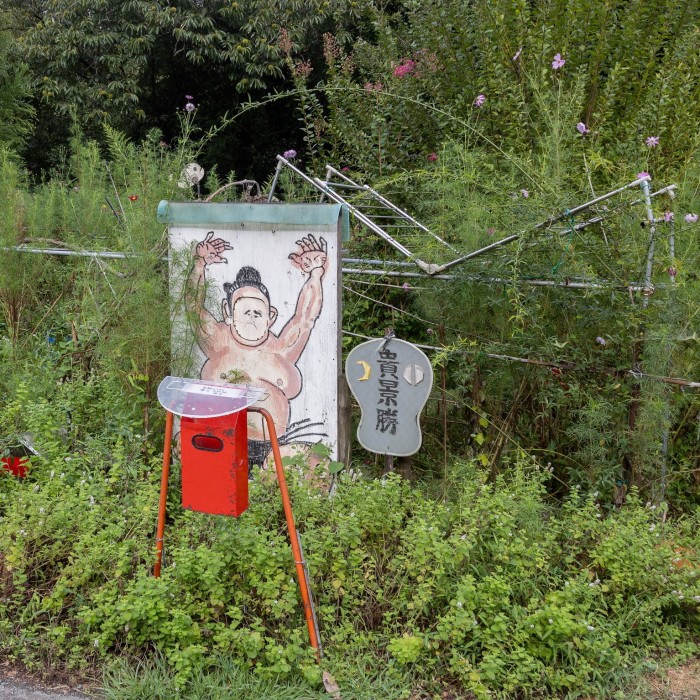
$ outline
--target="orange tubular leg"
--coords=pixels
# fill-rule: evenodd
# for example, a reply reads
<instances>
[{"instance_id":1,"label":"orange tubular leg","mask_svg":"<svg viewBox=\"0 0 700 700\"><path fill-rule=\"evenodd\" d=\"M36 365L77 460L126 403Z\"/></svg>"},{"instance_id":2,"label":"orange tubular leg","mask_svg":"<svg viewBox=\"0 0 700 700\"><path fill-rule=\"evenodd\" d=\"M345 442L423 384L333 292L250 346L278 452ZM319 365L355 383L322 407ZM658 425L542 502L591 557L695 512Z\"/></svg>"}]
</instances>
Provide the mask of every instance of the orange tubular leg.
<instances>
[{"instance_id":1,"label":"orange tubular leg","mask_svg":"<svg viewBox=\"0 0 700 700\"><path fill-rule=\"evenodd\" d=\"M158 519L156 541L156 561L154 567L154 575L156 578L160 577L162 559L163 543L166 509L168 482L170 466L171 448L173 428L173 414L167 410L166 415L165 438L164 447Z\"/></svg>"},{"instance_id":2,"label":"orange tubular leg","mask_svg":"<svg viewBox=\"0 0 700 700\"><path fill-rule=\"evenodd\" d=\"M305 616L309 633L311 646L316 650L317 659L321 653L311 600L309 583L307 579L302 555L287 486L274 423L270 414L267 410L256 407L249 407L248 411L260 413L265 419L268 428L278 481L294 559Z\"/></svg>"}]
</instances>

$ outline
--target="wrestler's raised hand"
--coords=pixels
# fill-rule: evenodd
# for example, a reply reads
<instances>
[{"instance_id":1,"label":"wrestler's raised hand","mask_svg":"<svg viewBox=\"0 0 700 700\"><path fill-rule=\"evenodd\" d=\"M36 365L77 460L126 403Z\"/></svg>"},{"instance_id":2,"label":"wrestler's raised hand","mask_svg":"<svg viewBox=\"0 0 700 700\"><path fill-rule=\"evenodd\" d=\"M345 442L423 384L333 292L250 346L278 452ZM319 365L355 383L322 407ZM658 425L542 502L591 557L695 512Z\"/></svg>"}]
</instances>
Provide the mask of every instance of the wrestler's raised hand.
<instances>
[{"instance_id":1,"label":"wrestler's raised hand","mask_svg":"<svg viewBox=\"0 0 700 700\"><path fill-rule=\"evenodd\" d=\"M311 233L309 235L296 242L299 247L296 253L293 253L288 256L294 265L299 268L302 272L309 273L314 269L321 268L325 271L327 260L327 242L322 236L317 240Z\"/></svg>"},{"instance_id":2,"label":"wrestler's raised hand","mask_svg":"<svg viewBox=\"0 0 700 700\"><path fill-rule=\"evenodd\" d=\"M205 239L197 244L195 250L195 256L204 260L207 265L215 263L228 263L227 259L222 256L222 252L234 249L227 242L220 238L213 239L214 231L209 231L206 236Z\"/></svg>"}]
</instances>

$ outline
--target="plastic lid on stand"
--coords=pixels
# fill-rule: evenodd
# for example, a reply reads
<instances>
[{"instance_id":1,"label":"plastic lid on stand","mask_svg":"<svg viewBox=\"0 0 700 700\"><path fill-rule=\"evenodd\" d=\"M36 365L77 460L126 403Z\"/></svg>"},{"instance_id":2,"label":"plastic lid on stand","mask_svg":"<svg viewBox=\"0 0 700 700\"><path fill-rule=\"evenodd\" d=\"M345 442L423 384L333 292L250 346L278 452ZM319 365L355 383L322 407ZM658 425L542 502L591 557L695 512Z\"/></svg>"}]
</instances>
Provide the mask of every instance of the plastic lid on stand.
<instances>
[{"instance_id":1,"label":"plastic lid on stand","mask_svg":"<svg viewBox=\"0 0 700 700\"><path fill-rule=\"evenodd\" d=\"M268 394L263 388L245 385L224 384L208 381L170 376L166 376L161 382L157 391L158 400L164 408L174 414L185 417L198 418L217 417L231 414L243 410L257 402L266 399Z\"/></svg>"}]
</instances>

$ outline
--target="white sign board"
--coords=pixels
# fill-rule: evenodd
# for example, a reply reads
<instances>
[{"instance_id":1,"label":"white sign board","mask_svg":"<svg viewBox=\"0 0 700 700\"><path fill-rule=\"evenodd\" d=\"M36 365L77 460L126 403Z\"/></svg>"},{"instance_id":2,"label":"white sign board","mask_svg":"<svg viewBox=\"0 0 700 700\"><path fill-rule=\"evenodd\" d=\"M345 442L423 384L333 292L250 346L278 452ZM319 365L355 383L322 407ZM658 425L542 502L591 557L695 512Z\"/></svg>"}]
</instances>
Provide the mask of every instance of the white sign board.
<instances>
[{"instance_id":1,"label":"white sign board","mask_svg":"<svg viewBox=\"0 0 700 700\"><path fill-rule=\"evenodd\" d=\"M264 389L268 397L257 404L272 414L283 455L307 451L310 446L321 441L330 448L333 459L338 455L338 386L340 347L339 299L340 209L335 205L228 204L160 204L159 218L169 223L172 295L175 302L173 325L173 350L179 361L176 373L208 381L236 384L248 384ZM263 464L270 454L270 444L259 415L251 414L249 421L249 451L252 463Z\"/></svg>"},{"instance_id":2,"label":"white sign board","mask_svg":"<svg viewBox=\"0 0 700 700\"><path fill-rule=\"evenodd\" d=\"M361 407L362 415L356 436L365 449L377 453L396 456L408 456L418 451L423 440L418 419L432 388L433 372L430 362L424 353L414 345L405 341L392 338L372 340L358 345L350 352L346 361L346 377L351 390Z\"/></svg>"}]
</instances>

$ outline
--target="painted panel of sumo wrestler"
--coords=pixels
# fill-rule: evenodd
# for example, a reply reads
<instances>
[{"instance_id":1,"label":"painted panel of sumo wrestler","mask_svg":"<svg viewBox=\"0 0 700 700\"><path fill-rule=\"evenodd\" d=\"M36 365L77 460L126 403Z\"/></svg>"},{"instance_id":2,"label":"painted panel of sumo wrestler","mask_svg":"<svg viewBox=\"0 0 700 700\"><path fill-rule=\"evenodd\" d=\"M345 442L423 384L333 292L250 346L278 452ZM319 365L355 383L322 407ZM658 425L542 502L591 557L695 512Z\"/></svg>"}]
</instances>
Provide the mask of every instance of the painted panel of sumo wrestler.
<instances>
[{"instance_id":1,"label":"painted panel of sumo wrestler","mask_svg":"<svg viewBox=\"0 0 700 700\"><path fill-rule=\"evenodd\" d=\"M321 442L330 447L332 459L337 455L338 308L337 228L318 229L313 232L293 230L171 229L171 247L178 257L188 257L184 293L180 296L186 308L189 330L194 331L195 347L194 375L204 380L253 385L264 388L270 395L258 405L269 410L273 418L282 456L304 455L311 468L319 461L309 452L312 445ZM259 414L250 414L248 425L249 465L268 467L273 464L270 442ZM245 228L258 229L265 225L251 224Z\"/></svg>"}]
</instances>

